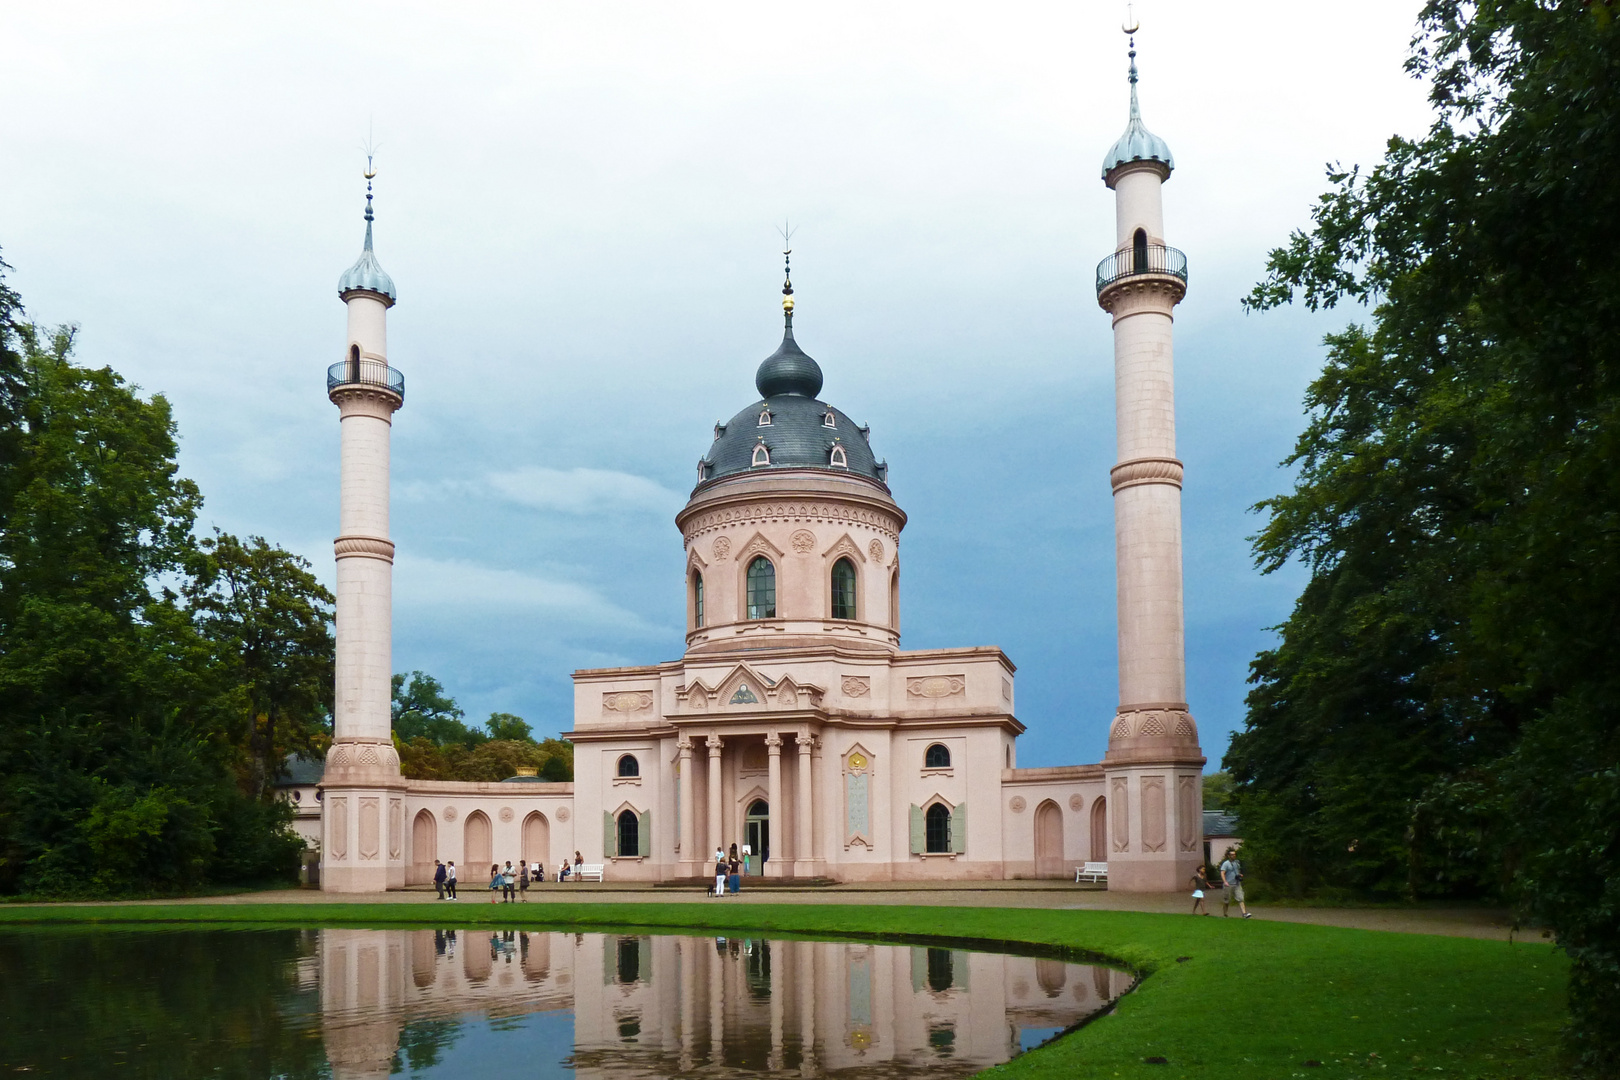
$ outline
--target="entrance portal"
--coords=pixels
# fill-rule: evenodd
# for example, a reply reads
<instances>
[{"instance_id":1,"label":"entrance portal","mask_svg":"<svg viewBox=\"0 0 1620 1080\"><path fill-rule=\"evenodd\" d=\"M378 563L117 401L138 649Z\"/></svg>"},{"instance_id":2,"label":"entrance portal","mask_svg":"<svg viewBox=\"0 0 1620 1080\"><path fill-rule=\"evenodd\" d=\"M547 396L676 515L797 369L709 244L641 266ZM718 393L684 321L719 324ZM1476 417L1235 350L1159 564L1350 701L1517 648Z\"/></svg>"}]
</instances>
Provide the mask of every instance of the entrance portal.
<instances>
[{"instance_id":1,"label":"entrance portal","mask_svg":"<svg viewBox=\"0 0 1620 1080\"><path fill-rule=\"evenodd\" d=\"M769 812L768 804L762 800L756 800L748 806L745 822L744 841L759 860L760 874L764 874L765 864L769 857L770 843Z\"/></svg>"}]
</instances>

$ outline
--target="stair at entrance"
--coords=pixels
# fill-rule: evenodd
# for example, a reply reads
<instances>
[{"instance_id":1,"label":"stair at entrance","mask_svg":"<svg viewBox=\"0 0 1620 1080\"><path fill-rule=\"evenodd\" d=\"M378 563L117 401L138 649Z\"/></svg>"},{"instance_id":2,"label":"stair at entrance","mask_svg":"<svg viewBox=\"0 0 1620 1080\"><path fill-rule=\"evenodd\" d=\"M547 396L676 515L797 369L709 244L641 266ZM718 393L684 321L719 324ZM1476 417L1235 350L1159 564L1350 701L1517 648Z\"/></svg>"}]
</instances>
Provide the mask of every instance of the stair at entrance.
<instances>
[{"instance_id":1,"label":"stair at entrance","mask_svg":"<svg viewBox=\"0 0 1620 1080\"><path fill-rule=\"evenodd\" d=\"M838 883L827 877L787 878L748 876L742 879L741 887L744 891L751 890L824 888ZM714 883L714 876L669 879L656 882L654 888L705 890Z\"/></svg>"}]
</instances>

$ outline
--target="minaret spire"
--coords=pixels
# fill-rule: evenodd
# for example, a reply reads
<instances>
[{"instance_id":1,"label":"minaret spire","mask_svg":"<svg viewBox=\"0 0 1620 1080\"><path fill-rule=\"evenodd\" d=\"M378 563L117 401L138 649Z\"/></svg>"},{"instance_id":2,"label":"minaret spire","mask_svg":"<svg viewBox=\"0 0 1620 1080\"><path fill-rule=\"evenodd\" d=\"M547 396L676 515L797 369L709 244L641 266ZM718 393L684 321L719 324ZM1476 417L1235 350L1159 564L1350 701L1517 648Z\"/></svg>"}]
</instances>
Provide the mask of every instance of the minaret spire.
<instances>
[{"instance_id":1,"label":"minaret spire","mask_svg":"<svg viewBox=\"0 0 1620 1080\"><path fill-rule=\"evenodd\" d=\"M1139 30L1139 23L1127 18L1128 25L1122 26L1122 30L1128 35L1129 74L1128 79L1130 86L1130 119L1140 122L1140 112L1137 93L1138 73L1136 62L1136 51L1134 45L1134 33Z\"/></svg>"},{"instance_id":2,"label":"minaret spire","mask_svg":"<svg viewBox=\"0 0 1620 1080\"><path fill-rule=\"evenodd\" d=\"M794 231L785 220L783 227L778 230L784 238L784 268L783 305L785 320L785 333L787 338L792 339L792 319L794 307L793 290L791 279L791 237Z\"/></svg>"}]
</instances>

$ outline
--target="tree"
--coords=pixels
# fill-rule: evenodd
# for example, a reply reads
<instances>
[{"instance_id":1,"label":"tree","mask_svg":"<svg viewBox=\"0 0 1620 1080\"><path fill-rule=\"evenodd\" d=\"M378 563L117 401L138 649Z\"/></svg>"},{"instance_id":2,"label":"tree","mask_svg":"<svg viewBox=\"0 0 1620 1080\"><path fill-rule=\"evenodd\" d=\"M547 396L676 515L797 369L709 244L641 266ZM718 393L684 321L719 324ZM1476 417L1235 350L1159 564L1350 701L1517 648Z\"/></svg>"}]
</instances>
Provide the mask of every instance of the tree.
<instances>
[{"instance_id":1,"label":"tree","mask_svg":"<svg viewBox=\"0 0 1620 1080\"><path fill-rule=\"evenodd\" d=\"M334 680L333 596L313 577L308 561L254 536L245 543L217 529L213 538L201 541L186 594L205 637L209 639L241 692L243 733L239 738L249 757L249 789L255 797L264 798L287 753L318 754L313 740L329 732Z\"/></svg>"},{"instance_id":2,"label":"tree","mask_svg":"<svg viewBox=\"0 0 1620 1080\"><path fill-rule=\"evenodd\" d=\"M43 332L25 319L13 293L0 286L0 573L0 893L28 890L57 893L187 889L208 880L245 880L292 872L299 841L286 830L286 808L251 804L238 794L230 768L233 686L176 594L166 583L184 582L197 552L190 533L201 498L194 484L177 474L175 425L163 396L144 397L111 370L80 367L72 361L73 328Z\"/></svg>"},{"instance_id":3,"label":"tree","mask_svg":"<svg viewBox=\"0 0 1620 1080\"><path fill-rule=\"evenodd\" d=\"M1335 166L1311 227L1275 253L1249 304L1258 310L1301 297L1313 310L1351 299L1374 305L1370 324L1330 336L1327 367L1306 396L1311 418L1288 464L1299 466L1295 490L1261 504L1270 517L1255 546L1264 571L1300 558L1311 575L1276 645L1254 661L1248 720L1228 754L1251 865L1299 887L1346 880L1374 892L1468 892L1504 887L1526 916L1551 924L1572 961L1570 1047L1577 1067L1608 1076L1620 1067L1620 669L1620 267L1620 35L1610 3L1428 0L1408 68L1429 81L1438 118L1422 140L1391 139L1385 160L1368 172Z\"/></svg>"},{"instance_id":4,"label":"tree","mask_svg":"<svg viewBox=\"0 0 1620 1080\"><path fill-rule=\"evenodd\" d=\"M435 745L442 746L454 743L472 747L488 736L469 727L463 721L464 713L455 700L447 695L438 680L420 671L413 671L409 675L395 674L392 678L392 727L397 737L408 742L422 736Z\"/></svg>"},{"instance_id":5,"label":"tree","mask_svg":"<svg viewBox=\"0 0 1620 1080\"><path fill-rule=\"evenodd\" d=\"M491 739L525 742L532 742L532 728L521 718L510 713L493 712L485 725Z\"/></svg>"}]
</instances>

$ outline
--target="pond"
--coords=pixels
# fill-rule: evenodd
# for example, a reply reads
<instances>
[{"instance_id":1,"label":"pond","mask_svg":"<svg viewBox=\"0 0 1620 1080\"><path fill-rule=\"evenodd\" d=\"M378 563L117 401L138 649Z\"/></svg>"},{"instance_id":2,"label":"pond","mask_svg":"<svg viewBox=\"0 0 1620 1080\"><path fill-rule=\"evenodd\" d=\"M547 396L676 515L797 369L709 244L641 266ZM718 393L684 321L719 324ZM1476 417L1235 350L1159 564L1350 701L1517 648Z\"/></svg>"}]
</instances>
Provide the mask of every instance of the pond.
<instances>
[{"instance_id":1,"label":"pond","mask_svg":"<svg viewBox=\"0 0 1620 1080\"><path fill-rule=\"evenodd\" d=\"M1004 1061L1103 1008L1131 983L1125 971L1011 954L851 942L558 931L285 929L118 930L88 927L0 929L0 1073L58 1077L247 1078L632 1078L765 1076L924 1078L964 1076Z\"/></svg>"}]
</instances>

